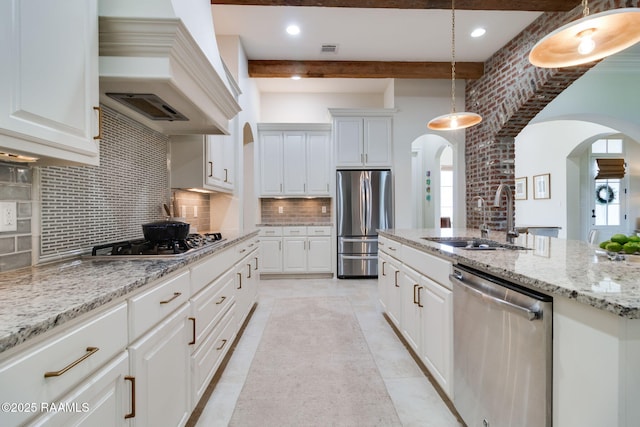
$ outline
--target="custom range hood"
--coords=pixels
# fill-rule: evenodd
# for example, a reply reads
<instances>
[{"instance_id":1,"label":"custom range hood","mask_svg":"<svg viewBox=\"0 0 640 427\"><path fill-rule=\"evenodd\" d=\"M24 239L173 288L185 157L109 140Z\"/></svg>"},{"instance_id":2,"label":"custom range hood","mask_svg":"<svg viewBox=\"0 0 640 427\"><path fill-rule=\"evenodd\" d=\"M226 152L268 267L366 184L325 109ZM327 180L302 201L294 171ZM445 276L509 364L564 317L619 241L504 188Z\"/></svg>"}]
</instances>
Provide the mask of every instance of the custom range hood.
<instances>
[{"instance_id":1,"label":"custom range hood","mask_svg":"<svg viewBox=\"0 0 640 427\"><path fill-rule=\"evenodd\" d=\"M209 0L156 0L152 1L100 0L99 5L99 38L100 102L164 134L170 135L189 134L229 134L228 123L240 110L232 89L238 94L237 87L230 84L216 44Z\"/></svg>"}]
</instances>

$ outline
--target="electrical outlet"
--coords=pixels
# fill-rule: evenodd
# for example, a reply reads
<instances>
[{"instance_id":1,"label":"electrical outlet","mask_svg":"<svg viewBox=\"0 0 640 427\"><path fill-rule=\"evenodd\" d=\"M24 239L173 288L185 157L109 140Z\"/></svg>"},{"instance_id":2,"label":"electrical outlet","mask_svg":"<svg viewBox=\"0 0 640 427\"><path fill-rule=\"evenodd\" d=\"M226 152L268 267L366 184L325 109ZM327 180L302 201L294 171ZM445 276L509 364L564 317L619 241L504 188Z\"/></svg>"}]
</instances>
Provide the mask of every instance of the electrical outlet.
<instances>
[{"instance_id":1,"label":"electrical outlet","mask_svg":"<svg viewBox=\"0 0 640 427\"><path fill-rule=\"evenodd\" d=\"M279 206L278 209L278 213L281 214L284 212L283 206Z\"/></svg>"},{"instance_id":2,"label":"electrical outlet","mask_svg":"<svg viewBox=\"0 0 640 427\"><path fill-rule=\"evenodd\" d=\"M321 209L321 211L323 214L327 212L326 206L322 206Z\"/></svg>"},{"instance_id":3,"label":"electrical outlet","mask_svg":"<svg viewBox=\"0 0 640 427\"><path fill-rule=\"evenodd\" d=\"M193 207L194 211L194 215L193 213L194 218L197 218L198 216L198 207L196 206Z\"/></svg>"},{"instance_id":4,"label":"electrical outlet","mask_svg":"<svg viewBox=\"0 0 640 427\"><path fill-rule=\"evenodd\" d=\"M182 218L186 218L186 207L187 206L183 205L181 207L181 216Z\"/></svg>"},{"instance_id":5,"label":"electrical outlet","mask_svg":"<svg viewBox=\"0 0 640 427\"><path fill-rule=\"evenodd\" d=\"M0 232L9 231L17 231L17 202L0 202Z\"/></svg>"}]
</instances>

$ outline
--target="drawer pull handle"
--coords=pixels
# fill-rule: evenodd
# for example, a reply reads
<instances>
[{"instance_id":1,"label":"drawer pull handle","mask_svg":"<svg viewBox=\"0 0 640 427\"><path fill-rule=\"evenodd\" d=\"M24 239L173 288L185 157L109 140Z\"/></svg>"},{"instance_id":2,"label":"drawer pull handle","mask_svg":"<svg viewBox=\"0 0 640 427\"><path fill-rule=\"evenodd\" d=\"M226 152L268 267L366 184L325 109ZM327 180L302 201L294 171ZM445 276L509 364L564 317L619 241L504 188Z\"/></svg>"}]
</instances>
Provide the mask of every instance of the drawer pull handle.
<instances>
[{"instance_id":1,"label":"drawer pull handle","mask_svg":"<svg viewBox=\"0 0 640 427\"><path fill-rule=\"evenodd\" d=\"M239 285L237 289L241 289L242 287L242 275L241 273L237 273L239 280Z\"/></svg>"},{"instance_id":2,"label":"drawer pull handle","mask_svg":"<svg viewBox=\"0 0 640 427\"><path fill-rule=\"evenodd\" d=\"M44 375L45 378L61 376L69 370L76 366L95 353L100 349L97 347L87 347L84 355L68 365L62 369L58 371L53 371L45 372Z\"/></svg>"},{"instance_id":3,"label":"drawer pull handle","mask_svg":"<svg viewBox=\"0 0 640 427\"><path fill-rule=\"evenodd\" d=\"M257 270L258 270L258 257L254 257L255 263L254 271Z\"/></svg>"},{"instance_id":4,"label":"drawer pull handle","mask_svg":"<svg viewBox=\"0 0 640 427\"><path fill-rule=\"evenodd\" d=\"M395 273L394 283L395 287L400 287L398 283L398 278L399 270L396 270Z\"/></svg>"},{"instance_id":5,"label":"drawer pull handle","mask_svg":"<svg viewBox=\"0 0 640 427\"><path fill-rule=\"evenodd\" d=\"M424 288L421 285L417 290L417 303L418 307L425 307L421 304L420 291L422 289Z\"/></svg>"},{"instance_id":6,"label":"drawer pull handle","mask_svg":"<svg viewBox=\"0 0 640 427\"><path fill-rule=\"evenodd\" d=\"M215 349L217 350L221 350L226 345L227 341L226 339L222 339L222 344L217 348Z\"/></svg>"},{"instance_id":7,"label":"drawer pull handle","mask_svg":"<svg viewBox=\"0 0 640 427\"><path fill-rule=\"evenodd\" d=\"M386 276L385 271L385 269L386 261L383 261L382 266L382 275L385 276Z\"/></svg>"},{"instance_id":8,"label":"drawer pull handle","mask_svg":"<svg viewBox=\"0 0 640 427\"><path fill-rule=\"evenodd\" d=\"M135 377L131 376L125 376L124 378L126 381L130 381L131 385L131 411L130 413L125 415L124 418L127 419L135 417L136 407L136 394L135 381Z\"/></svg>"},{"instance_id":9,"label":"drawer pull handle","mask_svg":"<svg viewBox=\"0 0 640 427\"><path fill-rule=\"evenodd\" d=\"M224 182L226 183L230 182L228 180L228 170L226 167L224 170L225 173L225 177Z\"/></svg>"},{"instance_id":10,"label":"drawer pull handle","mask_svg":"<svg viewBox=\"0 0 640 427\"><path fill-rule=\"evenodd\" d=\"M248 247L253 247L254 245L254 243L252 243L248 245L250 246Z\"/></svg>"},{"instance_id":11,"label":"drawer pull handle","mask_svg":"<svg viewBox=\"0 0 640 427\"><path fill-rule=\"evenodd\" d=\"M98 112L98 135L94 136L93 139L96 140L102 139L102 131L103 115L101 107L95 107L94 105L93 109Z\"/></svg>"},{"instance_id":12,"label":"drawer pull handle","mask_svg":"<svg viewBox=\"0 0 640 427\"><path fill-rule=\"evenodd\" d=\"M222 296L220 300L214 304L218 305L220 304L225 300L226 300L227 297L226 296Z\"/></svg>"},{"instance_id":13,"label":"drawer pull handle","mask_svg":"<svg viewBox=\"0 0 640 427\"><path fill-rule=\"evenodd\" d=\"M179 297L181 296L181 293L179 292L174 292L172 297L166 300L160 301L160 304L167 304Z\"/></svg>"},{"instance_id":14,"label":"drawer pull handle","mask_svg":"<svg viewBox=\"0 0 640 427\"><path fill-rule=\"evenodd\" d=\"M380 241L377 243L381 246L384 246L385 245L384 242Z\"/></svg>"},{"instance_id":15,"label":"drawer pull handle","mask_svg":"<svg viewBox=\"0 0 640 427\"><path fill-rule=\"evenodd\" d=\"M413 303L415 304L419 304L418 300L416 300L416 288L420 289L419 288L419 284L414 284L413 291Z\"/></svg>"},{"instance_id":16,"label":"drawer pull handle","mask_svg":"<svg viewBox=\"0 0 640 427\"><path fill-rule=\"evenodd\" d=\"M191 342L188 343L188 345L194 345L196 342L196 318L194 317L189 317L188 319L192 321L192 327L193 325L192 334L192 338Z\"/></svg>"},{"instance_id":17,"label":"drawer pull handle","mask_svg":"<svg viewBox=\"0 0 640 427\"><path fill-rule=\"evenodd\" d=\"M251 278L251 274L252 268L251 270L251 265L249 262L247 265L248 271L248 273L247 278Z\"/></svg>"},{"instance_id":18,"label":"drawer pull handle","mask_svg":"<svg viewBox=\"0 0 640 427\"><path fill-rule=\"evenodd\" d=\"M247 252L246 251L246 249L242 249L238 252L241 253Z\"/></svg>"},{"instance_id":19,"label":"drawer pull handle","mask_svg":"<svg viewBox=\"0 0 640 427\"><path fill-rule=\"evenodd\" d=\"M208 177L212 177L213 175L213 162L210 161L208 162L210 171Z\"/></svg>"},{"instance_id":20,"label":"drawer pull handle","mask_svg":"<svg viewBox=\"0 0 640 427\"><path fill-rule=\"evenodd\" d=\"M396 248L390 246L389 249L389 250L394 251L396 251Z\"/></svg>"}]
</instances>

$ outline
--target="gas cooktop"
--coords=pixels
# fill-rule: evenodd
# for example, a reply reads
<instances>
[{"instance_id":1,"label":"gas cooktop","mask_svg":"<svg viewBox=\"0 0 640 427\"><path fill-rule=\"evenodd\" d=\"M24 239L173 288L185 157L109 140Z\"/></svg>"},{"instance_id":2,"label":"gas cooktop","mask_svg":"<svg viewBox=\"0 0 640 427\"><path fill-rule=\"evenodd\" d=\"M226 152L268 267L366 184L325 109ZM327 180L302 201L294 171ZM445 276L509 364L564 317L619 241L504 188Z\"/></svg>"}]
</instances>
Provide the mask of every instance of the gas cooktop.
<instances>
[{"instance_id":1,"label":"gas cooktop","mask_svg":"<svg viewBox=\"0 0 640 427\"><path fill-rule=\"evenodd\" d=\"M100 258L118 259L129 258L139 259L164 258L178 258L199 249L214 247L220 245L227 240L222 238L221 233L207 233L205 234L190 234L183 240L151 241L144 239L135 239L108 243L95 246L92 249L91 258L95 259Z\"/></svg>"}]
</instances>

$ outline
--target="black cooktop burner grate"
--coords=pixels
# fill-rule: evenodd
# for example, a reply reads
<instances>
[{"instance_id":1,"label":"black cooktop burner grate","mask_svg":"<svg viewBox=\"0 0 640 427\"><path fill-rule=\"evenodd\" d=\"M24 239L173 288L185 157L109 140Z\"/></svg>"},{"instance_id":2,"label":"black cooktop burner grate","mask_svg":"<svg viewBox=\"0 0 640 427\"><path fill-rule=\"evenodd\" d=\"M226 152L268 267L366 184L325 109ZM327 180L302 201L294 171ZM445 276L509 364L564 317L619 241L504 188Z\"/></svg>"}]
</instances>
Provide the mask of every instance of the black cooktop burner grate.
<instances>
[{"instance_id":1,"label":"black cooktop burner grate","mask_svg":"<svg viewBox=\"0 0 640 427\"><path fill-rule=\"evenodd\" d=\"M94 246L92 249L92 256L136 256L143 255L147 256L160 255L177 255L182 254L192 249L204 247L222 240L222 233L209 233L205 234L189 234L185 240L178 240L160 241L156 242L143 239L135 239L110 243Z\"/></svg>"}]
</instances>

